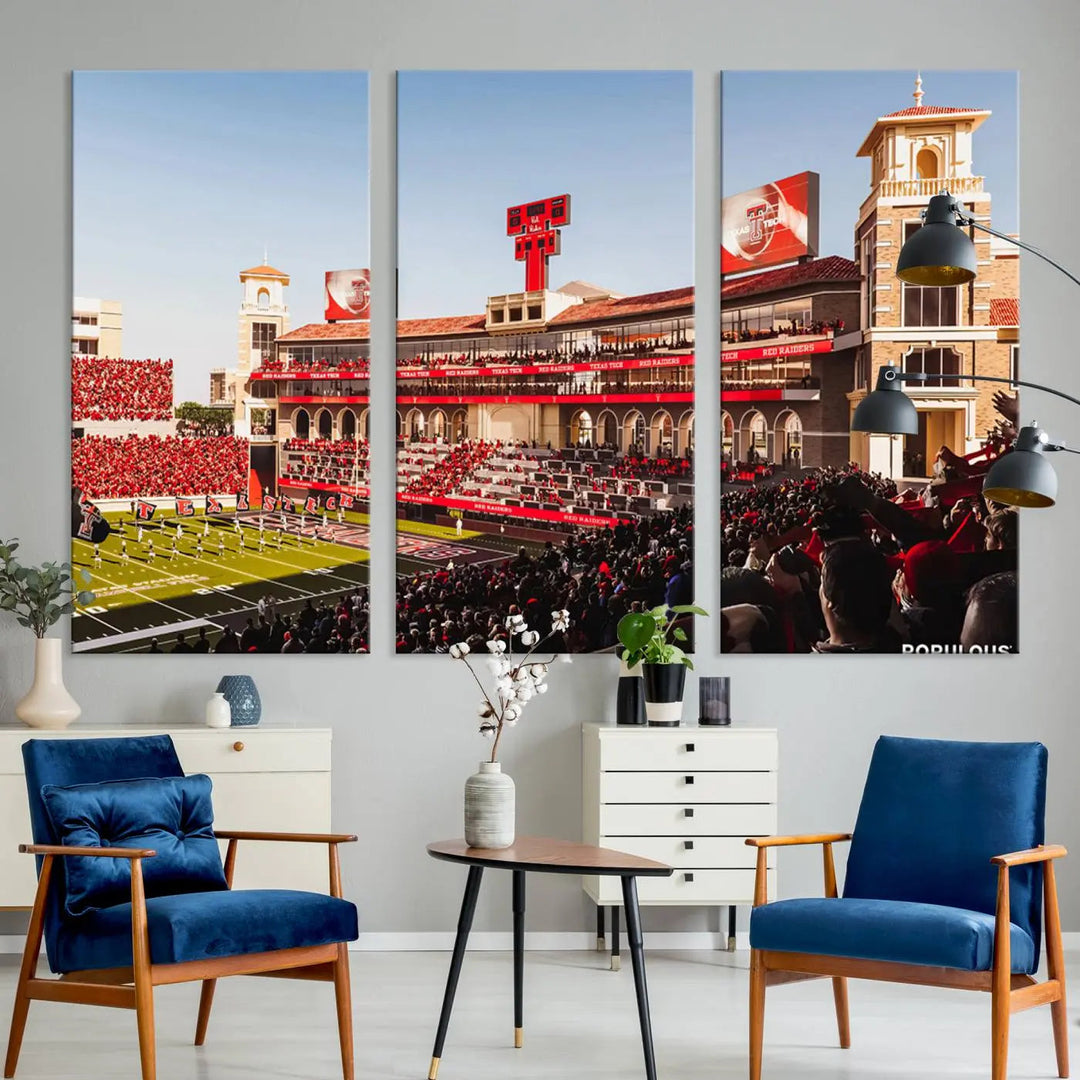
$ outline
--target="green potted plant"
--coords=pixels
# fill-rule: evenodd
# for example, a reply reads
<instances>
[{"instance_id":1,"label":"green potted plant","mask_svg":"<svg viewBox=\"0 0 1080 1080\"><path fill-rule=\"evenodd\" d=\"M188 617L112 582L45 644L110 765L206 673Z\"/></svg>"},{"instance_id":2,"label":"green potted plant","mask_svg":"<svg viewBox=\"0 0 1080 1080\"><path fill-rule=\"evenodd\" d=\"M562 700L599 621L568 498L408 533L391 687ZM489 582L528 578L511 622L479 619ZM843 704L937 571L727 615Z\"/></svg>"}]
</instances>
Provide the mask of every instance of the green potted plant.
<instances>
[{"instance_id":1,"label":"green potted plant","mask_svg":"<svg viewBox=\"0 0 1080 1080\"><path fill-rule=\"evenodd\" d=\"M660 606L645 612L630 612L621 619L617 628L617 635L623 647L622 659L631 671L640 663L643 678L647 723L653 726L678 726L681 719L686 670L694 664L678 643L687 641L687 632L678 624L680 616L691 615L708 616L708 612L695 605Z\"/></svg>"},{"instance_id":2,"label":"green potted plant","mask_svg":"<svg viewBox=\"0 0 1080 1080\"><path fill-rule=\"evenodd\" d=\"M61 639L46 637L48 631L63 615L73 612L76 603L84 605L94 602L94 593L78 589L70 563L47 562L37 567L24 566L15 559L19 541L13 540L0 543L0 610L12 613L19 624L33 631L36 637L34 682L29 692L15 706L16 715L29 726L40 728L65 728L80 715L80 707L67 691L62 678ZM84 569L77 572L80 582L89 583L89 575Z\"/></svg>"}]
</instances>

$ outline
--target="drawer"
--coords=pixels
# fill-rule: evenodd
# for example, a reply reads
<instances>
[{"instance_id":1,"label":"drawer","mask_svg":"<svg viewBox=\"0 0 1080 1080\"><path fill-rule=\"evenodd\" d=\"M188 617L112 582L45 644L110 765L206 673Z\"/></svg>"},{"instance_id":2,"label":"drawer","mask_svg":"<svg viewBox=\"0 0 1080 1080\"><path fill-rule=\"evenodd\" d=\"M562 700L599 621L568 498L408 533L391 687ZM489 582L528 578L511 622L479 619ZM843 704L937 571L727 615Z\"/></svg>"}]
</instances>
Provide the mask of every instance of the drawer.
<instances>
[{"instance_id":1,"label":"drawer","mask_svg":"<svg viewBox=\"0 0 1080 1080\"><path fill-rule=\"evenodd\" d=\"M603 772L600 779L600 802L605 803L677 803L690 799L700 803L775 803L777 791L777 774L773 772L654 772Z\"/></svg>"},{"instance_id":2,"label":"drawer","mask_svg":"<svg viewBox=\"0 0 1080 1080\"><path fill-rule=\"evenodd\" d=\"M755 871L750 869L677 871L668 878L637 878L638 899L642 905L688 905L710 906L732 904L753 904ZM599 877L593 879L597 886L597 903L622 905L621 882L616 877ZM775 870L768 870L768 895L775 896ZM688 874L692 875L692 880L687 879Z\"/></svg>"},{"instance_id":3,"label":"drawer","mask_svg":"<svg viewBox=\"0 0 1080 1080\"><path fill-rule=\"evenodd\" d=\"M600 768L605 771L691 771L775 771L777 767L777 739L772 732L730 731L715 730L703 732L696 728L652 729L629 731L605 730L600 737Z\"/></svg>"},{"instance_id":4,"label":"drawer","mask_svg":"<svg viewBox=\"0 0 1080 1080\"><path fill-rule=\"evenodd\" d=\"M686 803L682 804L627 804L605 805L600 808L599 834L614 838L620 836L725 836L741 838L776 834L776 806L764 804L735 805Z\"/></svg>"},{"instance_id":5,"label":"drawer","mask_svg":"<svg viewBox=\"0 0 1080 1080\"><path fill-rule=\"evenodd\" d=\"M256 728L231 728L226 730L172 733L174 744L185 773L210 773L238 772L249 773L282 772L331 772L331 732L260 730Z\"/></svg>"},{"instance_id":6,"label":"drawer","mask_svg":"<svg viewBox=\"0 0 1080 1080\"><path fill-rule=\"evenodd\" d=\"M692 869L755 869L757 850L746 845L745 838L716 836L700 837L655 837L601 836L599 845L660 862L677 868ZM771 869L775 864L775 849L767 849L767 864Z\"/></svg>"}]
</instances>

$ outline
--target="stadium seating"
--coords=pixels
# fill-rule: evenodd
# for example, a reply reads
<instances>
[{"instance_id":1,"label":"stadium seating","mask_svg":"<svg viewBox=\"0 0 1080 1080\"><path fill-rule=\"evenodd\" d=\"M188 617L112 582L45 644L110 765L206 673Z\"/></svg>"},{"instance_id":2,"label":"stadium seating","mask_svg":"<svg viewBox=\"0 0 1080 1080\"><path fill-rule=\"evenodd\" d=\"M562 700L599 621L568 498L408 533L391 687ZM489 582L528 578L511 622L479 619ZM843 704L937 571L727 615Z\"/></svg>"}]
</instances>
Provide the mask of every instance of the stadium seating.
<instances>
[{"instance_id":1,"label":"stadium seating","mask_svg":"<svg viewBox=\"0 0 1080 1080\"><path fill-rule=\"evenodd\" d=\"M72 483L92 499L99 499L227 493L246 490L249 464L248 441L234 436L200 437L130 435L121 437L87 436L72 439Z\"/></svg>"},{"instance_id":2,"label":"stadium seating","mask_svg":"<svg viewBox=\"0 0 1080 1080\"><path fill-rule=\"evenodd\" d=\"M77 421L135 421L168 420L173 417L173 365L171 360L140 360L112 359L89 356L73 356L72 361L72 420Z\"/></svg>"},{"instance_id":3,"label":"stadium seating","mask_svg":"<svg viewBox=\"0 0 1080 1080\"><path fill-rule=\"evenodd\" d=\"M309 439L290 438L284 441L281 446L282 454L281 475L287 481L294 481L300 484L311 482L350 487L368 487L369 441L361 438L355 442L347 440Z\"/></svg>"}]
</instances>

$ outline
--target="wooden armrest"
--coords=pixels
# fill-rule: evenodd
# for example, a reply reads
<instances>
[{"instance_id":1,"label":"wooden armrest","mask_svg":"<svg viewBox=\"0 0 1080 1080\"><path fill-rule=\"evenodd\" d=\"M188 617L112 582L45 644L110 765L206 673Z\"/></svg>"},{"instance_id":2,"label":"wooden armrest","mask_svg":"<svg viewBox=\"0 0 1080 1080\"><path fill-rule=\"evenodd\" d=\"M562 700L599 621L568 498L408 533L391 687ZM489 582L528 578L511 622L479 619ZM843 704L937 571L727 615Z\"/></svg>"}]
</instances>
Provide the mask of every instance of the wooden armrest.
<instances>
[{"instance_id":1,"label":"wooden armrest","mask_svg":"<svg viewBox=\"0 0 1080 1080\"><path fill-rule=\"evenodd\" d=\"M1033 848L995 856L990 861L995 865L1010 867L1038 862L1042 862L1066 856L1068 851L1063 845L1043 845Z\"/></svg>"},{"instance_id":2,"label":"wooden armrest","mask_svg":"<svg viewBox=\"0 0 1080 1080\"><path fill-rule=\"evenodd\" d=\"M749 846L760 848L817 844L824 844L847 841L852 838L850 833L833 833L829 834L810 834L802 835L747 838L745 843Z\"/></svg>"},{"instance_id":3,"label":"wooden armrest","mask_svg":"<svg viewBox=\"0 0 1080 1080\"><path fill-rule=\"evenodd\" d=\"M106 857L134 859L148 858L156 856L156 851L152 849L120 848L81 847L58 845L19 844L19 853L26 853L34 855Z\"/></svg>"},{"instance_id":4,"label":"wooden armrest","mask_svg":"<svg viewBox=\"0 0 1080 1080\"><path fill-rule=\"evenodd\" d=\"M216 838L226 840L245 840L287 842L318 843L336 844L357 841L358 836L350 834L331 834L297 833L221 830L214 828L214 834Z\"/></svg>"}]
</instances>

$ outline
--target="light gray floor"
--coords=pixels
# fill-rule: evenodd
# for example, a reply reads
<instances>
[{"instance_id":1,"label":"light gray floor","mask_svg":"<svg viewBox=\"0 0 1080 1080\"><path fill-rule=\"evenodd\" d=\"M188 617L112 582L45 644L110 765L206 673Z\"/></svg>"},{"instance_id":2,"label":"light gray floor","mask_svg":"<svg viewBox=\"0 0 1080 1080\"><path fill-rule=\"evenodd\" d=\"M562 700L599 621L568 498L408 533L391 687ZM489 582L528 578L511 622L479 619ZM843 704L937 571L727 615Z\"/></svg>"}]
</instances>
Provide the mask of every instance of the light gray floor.
<instances>
[{"instance_id":1,"label":"light gray floor","mask_svg":"<svg viewBox=\"0 0 1080 1080\"><path fill-rule=\"evenodd\" d=\"M525 977L525 1046L512 1049L512 955L477 952L466 958L439 1080L635 1080L644 1076L629 956L618 974L608 970L596 953L527 953ZM850 984L853 1049L837 1048L831 989L826 981L778 987L768 992L764 1080L989 1078L990 998L982 994L860 982ZM325 984L234 977L219 983L206 1047L192 1047L198 987L178 986L157 989L158 1073L161 1080L337 1080L340 1076L332 989ZM648 970L659 1080L742 1080L746 1075L746 953L649 953ZM426 1077L448 961L446 953L365 953L353 955L353 985L357 1048L357 1079ZM19 1080L137 1080L139 1071L134 1015L124 1011L39 1002L32 1005L18 1073ZM1043 1007L1013 1017L1009 1077L1013 1079L1056 1076L1048 1008ZM0 1046L5 1043L17 958L0 957ZM1080 956L1071 956L1070 995L1080 1004Z\"/></svg>"}]
</instances>

